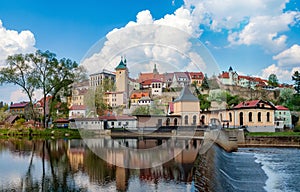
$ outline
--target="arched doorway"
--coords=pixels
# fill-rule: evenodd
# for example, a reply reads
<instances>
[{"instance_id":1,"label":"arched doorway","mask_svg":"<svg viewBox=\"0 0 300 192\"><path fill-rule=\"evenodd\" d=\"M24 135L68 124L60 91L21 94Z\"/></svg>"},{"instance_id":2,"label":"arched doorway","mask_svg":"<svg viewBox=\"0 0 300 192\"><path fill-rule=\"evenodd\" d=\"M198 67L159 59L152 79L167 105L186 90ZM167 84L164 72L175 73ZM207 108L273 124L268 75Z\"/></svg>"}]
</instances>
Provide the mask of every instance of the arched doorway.
<instances>
[{"instance_id":1,"label":"arched doorway","mask_svg":"<svg viewBox=\"0 0 300 192\"><path fill-rule=\"evenodd\" d=\"M202 114L201 119L200 121L203 126L205 123L205 116L203 115Z\"/></svg>"},{"instance_id":2,"label":"arched doorway","mask_svg":"<svg viewBox=\"0 0 300 192\"><path fill-rule=\"evenodd\" d=\"M240 112L239 114L240 126L244 125L243 124L243 112Z\"/></svg>"}]
</instances>

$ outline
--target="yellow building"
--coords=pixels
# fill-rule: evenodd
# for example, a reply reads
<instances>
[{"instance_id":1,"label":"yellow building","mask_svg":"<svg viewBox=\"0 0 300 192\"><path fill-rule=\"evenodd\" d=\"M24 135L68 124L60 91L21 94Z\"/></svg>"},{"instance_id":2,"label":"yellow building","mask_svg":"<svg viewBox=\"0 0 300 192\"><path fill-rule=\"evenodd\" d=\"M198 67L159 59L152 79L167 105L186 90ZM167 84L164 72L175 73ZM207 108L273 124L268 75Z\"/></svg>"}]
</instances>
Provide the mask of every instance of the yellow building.
<instances>
[{"instance_id":1,"label":"yellow building","mask_svg":"<svg viewBox=\"0 0 300 192\"><path fill-rule=\"evenodd\" d=\"M275 120L274 115L276 108L272 103L266 101L258 100L254 100L250 101L241 102L233 108L228 110L220 110L216 111L204 112L200 114L200 120L203 124L208 125L210 124L212 119L218 119L224 127L237 128L245 128L251 132L275 132Z\"/></svg>"},{"instance_id":2,"label":"yellow building","mask_svg":"<svg viewBox=\"0 0 300 192\"><path fill-rule=\"evenodd\" d=\"M173 115L180 115L182 119L182 125L184 126L197 125L200 123L199 122L200 103L197 97L193 95L187 86L185 86L182 90L180 96L176 99L173 102L174 107L173 111Z\"/></svg>"}]
</instances>

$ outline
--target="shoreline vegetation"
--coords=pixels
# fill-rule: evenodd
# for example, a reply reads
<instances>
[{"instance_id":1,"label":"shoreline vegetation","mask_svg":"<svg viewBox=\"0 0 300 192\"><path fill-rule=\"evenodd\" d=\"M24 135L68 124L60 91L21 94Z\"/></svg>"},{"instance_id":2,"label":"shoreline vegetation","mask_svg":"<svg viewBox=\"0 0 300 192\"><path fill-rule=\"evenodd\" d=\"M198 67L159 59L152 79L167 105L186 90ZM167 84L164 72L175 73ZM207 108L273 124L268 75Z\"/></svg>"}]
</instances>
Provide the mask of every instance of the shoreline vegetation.
<instances>
[{"instance_id":1,"label":"shoreline vegetation","mask_svg":"<svg viewBox=\"0 0 300 192\"><path fill-rule=\"evenodd\" d=\"M300 148L300 132L285 131L287 132L276 132L272 133L268 132L259 132L245 133L245 142L238 142L238 147L244 148L245 147L284 147L288 148L292 147L296 148ZM82 137L79 130L74 129L62 128L40 129L25 129L20 128L18 129L14 128L9 129L5 129L1 128L0 131L0 139L16 139L14 138L23 139L30 139L28 140L35 139L81 139ZM112 132L108 135L115 136L125 137L129 137L136 136L127 133L119 132ZM171 136L175 135L172 133L153 133L149 135L146 134L145 137L149 136L152 137ZM200 138L198 137L204 135L201 133L196 133L195 138Z\"/></svg>"}]
</instances>

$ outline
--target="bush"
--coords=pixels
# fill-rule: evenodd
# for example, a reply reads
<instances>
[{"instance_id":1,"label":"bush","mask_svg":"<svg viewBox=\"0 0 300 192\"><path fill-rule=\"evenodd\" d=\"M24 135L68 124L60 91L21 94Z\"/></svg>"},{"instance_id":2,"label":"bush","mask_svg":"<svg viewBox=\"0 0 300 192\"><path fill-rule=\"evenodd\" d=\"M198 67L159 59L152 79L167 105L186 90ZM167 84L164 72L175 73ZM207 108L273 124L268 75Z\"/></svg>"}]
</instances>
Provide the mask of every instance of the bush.
<instances>
[{"instance_id":1,"label":"bush","mask_svg":"<svg viewBox=\"0 0 300 192\"><path fill-rule=\"evenodd\" d=\"M296 127L295 125L294 132L300 132L300 125L297 125Z\"/></svg>"}]
</instances>

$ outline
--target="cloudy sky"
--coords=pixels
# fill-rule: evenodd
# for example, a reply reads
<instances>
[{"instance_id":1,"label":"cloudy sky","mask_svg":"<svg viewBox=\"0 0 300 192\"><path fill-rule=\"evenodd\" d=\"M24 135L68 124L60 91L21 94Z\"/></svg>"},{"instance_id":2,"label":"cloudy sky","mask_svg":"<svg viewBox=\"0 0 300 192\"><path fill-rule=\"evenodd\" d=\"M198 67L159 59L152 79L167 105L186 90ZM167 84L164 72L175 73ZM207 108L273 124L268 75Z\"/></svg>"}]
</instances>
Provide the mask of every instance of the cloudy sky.
<instances>
[{"instance_id":1,"label":"cloudy sky","mask_svg":"<svg viewBox=\"0 0 300 192\"><path fill-rule=\"evenodd\" d=\"M53 51L59 58L64 57L83 63L88 50L97 42L103 43L104 47L101 51L105 51L106 45L110 45L111 39L118 38L117 32L141 25L150 24L163 25L173 27L202 42L213 56L220 70L226 70L231 66L240 74L259 76L267 78L270 73L276 73L281 82L291 82L291 73L295 70L300 70L300 4L298 0L249 0L245 1L237 0L186 0L182 1L176 0L113 0L107 1L89 0L77 2L73 1L59 1L53 0L48 2L32 0L28 1L11 0L11 1L0 1L0 67L5 66L5 60L8 55L30 52L40 49ZM156 58L155 62L164 61L160 63L159 69L168 71L168 63L172 62L172 67L183 69L171 60L180 60L179 55L172 57L176 53L172 50L159 47L142 46L143 53L146 58ZM16 87L10 86L0 87L1 96L0 100L17 102L26 99ZM178 33L158 37L170 38L170 43L176 39L175 49L185 50L191 45L183 41L188 38L178 38ZM129 64L131 60L134 64L132 68L139 69L141 62L134 62L133 54L125 53ZM201 59L197 58L193 52L189 52L189 57L194 58L201 63ZM135 38L133 30L127 34L130 40ZM156 43L158 35L154 35L151 41ZM151 70L151 67L143 67L144 70ZM145 64L151 61L146 59ZM94 58L90 57L90 61Z\"/></svg>"}]
</instances>

